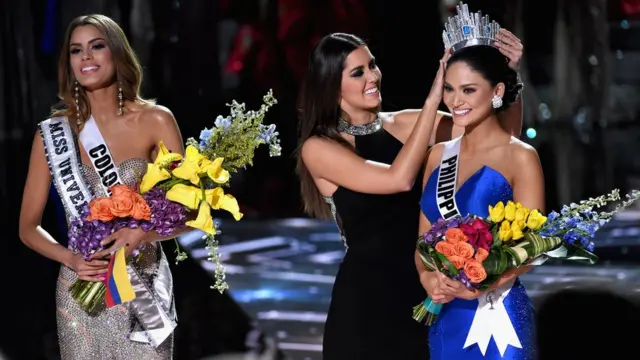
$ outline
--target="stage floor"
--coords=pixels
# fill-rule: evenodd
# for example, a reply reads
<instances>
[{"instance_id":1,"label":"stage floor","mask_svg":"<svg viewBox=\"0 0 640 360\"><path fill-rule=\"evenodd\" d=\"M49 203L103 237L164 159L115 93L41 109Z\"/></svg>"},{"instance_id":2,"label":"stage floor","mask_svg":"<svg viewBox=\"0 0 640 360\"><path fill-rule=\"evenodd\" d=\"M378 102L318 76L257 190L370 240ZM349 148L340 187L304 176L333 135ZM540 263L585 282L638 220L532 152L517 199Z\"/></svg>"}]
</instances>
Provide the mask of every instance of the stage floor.
<instances>
[{"instance_id":1,"label":"stage floor","mask_svg":"<svg viewBox=\"0 0 640 360\"><path fill-rule=\"evenodd\" d=\"M333 223L308 219L285 219L283 220L261 221L222 222L220 227L224 233L219 237L222 244L220 249L227 272L227 281L230 287L229 293L258 324L259 328L276 341L277 345L288 358L306 360L321 359L323 326L331 296L331 290L338 267L344 253L344 247ZM637 265L640 260L640 214L628 212L602 229L596 242L601 260L596 266L556 265L549 264L534 269L521 277L534 303L538 303L545 295L558 289L573 287L585 287L610 288L630 296L640 296L640 269ZM213 275L214 267L207 259L207 252L201 239L202 233L195 231L181 236L179 241L192 258Z\"/></svg>"}]
</instances>

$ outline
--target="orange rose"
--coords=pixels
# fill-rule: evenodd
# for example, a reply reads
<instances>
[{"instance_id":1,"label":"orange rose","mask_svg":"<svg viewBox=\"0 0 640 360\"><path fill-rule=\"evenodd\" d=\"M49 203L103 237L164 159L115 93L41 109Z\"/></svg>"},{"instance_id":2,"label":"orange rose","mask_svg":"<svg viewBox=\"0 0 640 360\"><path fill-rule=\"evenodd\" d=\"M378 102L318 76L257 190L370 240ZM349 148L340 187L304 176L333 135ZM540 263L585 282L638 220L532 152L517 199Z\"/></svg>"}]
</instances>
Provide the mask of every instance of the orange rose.
<instances>
[{"instance_id":1,"label":"orange rose","mask_svg":"<svg viewBox=\"0 0 640 360\"><path fill-rule=\"evenodd\" d=\"M487 278L487 274L482 264L476 260L470 259L466 261L464 267L464 271L467 276L472 283L479 283Z\"/></svg>"},{"instance_id":2,"label":"orange rose","mask_svg":"<svg viewBox=\"0 0 640 360\"><path fill-rule=\"evenodd\" d=\"M137 194L132 189L125 185L119 184L118 184L109 188L112 194L112 196L126 195L131 194Z\"/></svg>"},{"instance_id":3,"label":"orange rose","mask_svg":"<svg viewBox=\"0 0 640 360\"><path fill-rule=\"evenodd\" d=\"M478 249L474 257L476 261L480 262L481 263L488 257L489 253L488 251L482 248L478 248Z\"/></svg>"},{"instance_id":4,"label":"orange rose","mask_svg":"<svg viewBox=\"0 0 640 360\"><path fill-rule=\"evenodd\" d=\"M89 204L90 210L90 214L87 218L88 222L89 221L97 220L105 222L111 221L114 217L114 216L111 210L112 203L111 199L102 197L92 200Z\"/></svg>"},{"instance_id":5,"label":"orange rose","mask_svg":"<svg viewBox=\"0 0 640 360\"><path fill-rule=\"evenodd\" d=\"M468 242L468 239L461 229L455 228L449 228L445 233L446 241L452 244L455 244L461 242Z\"/></svg>"},{"instance_id":6,"label":"orange rose","mask_svg":"<svg viewBox=\"0 0 640 360\"><path fill-rule=\"evenodd\" d=\"M454 255L458 256L464 259L469 259L473 257L475 251L474 250L473 246L466 242L458 242L453 245L453 249Z\"/></svg>"},{"instance_id":7,"label":"orange rose","mask_svg":"<svg viewBox=\"0 0 640 360\"><path fill-rule=\"evenodd\" d=\"M453 249L453 245L445 241L441 241L437 243L435 247L436 251L437 251L447 257L454 255Z\"/></svg>"},{"instance_id":8,"label":"orange rose","mask_svg":"<svg viewBox=\"0 0 640 360\"><path fill-rule=\"evenodd\" d=\"M454 265L456 269L461 269L464 267L465 263L467 260L464 258L460 256L454 255L452 255L447 257L447 259Z\"/></svg>"},{"instance_id":9,"label":"orange rose","mask_svg":"<svg viewBox=\"0 0 640 360\"><path fill-rule=\"evenodd\" d=\"M133 195L134 203L134 207L132 213L132 217L137 220L147 220L147 221L151 219L151 210L144 198L138 194Z\"/></svg>"},{"instance_id":10,"label":"orange rose","mask_svg":"<svg viewBox=\"0 0 640 360\"><path fill-rule=\"evenodd\" d=\"M110 208L113 215L117 217L128 217L132 215L134 207L135 202L134 198L131 194L121 193L111 197L112 203Z\"/></svg>"}]
</instances>

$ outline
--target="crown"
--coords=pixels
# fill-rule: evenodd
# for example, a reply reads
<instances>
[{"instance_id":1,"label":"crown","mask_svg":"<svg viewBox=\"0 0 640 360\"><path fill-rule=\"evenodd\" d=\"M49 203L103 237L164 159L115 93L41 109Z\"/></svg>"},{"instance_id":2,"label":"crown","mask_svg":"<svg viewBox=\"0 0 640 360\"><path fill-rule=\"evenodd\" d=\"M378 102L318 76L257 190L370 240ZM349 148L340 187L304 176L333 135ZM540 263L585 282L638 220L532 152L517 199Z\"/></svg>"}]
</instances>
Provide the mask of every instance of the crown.
<instances>
[{"instance_id":1,"label":"crown","mask_svg":"<svg viewBox=\"0 0 640 360\"><path fill-rule=\"evenodd\" d=\"M461 3L456 6L457 15L448 18L448 22L444 24L445 28L443 32L443 41L446 48L452 48L452 53L466 47L481 45L493 46L497 40L496 37L500 29L500 25L496 22L490 20L488 15L484 15L479 11L475 13L469 13L468 5Z\"/></svg>"}]
</instances>

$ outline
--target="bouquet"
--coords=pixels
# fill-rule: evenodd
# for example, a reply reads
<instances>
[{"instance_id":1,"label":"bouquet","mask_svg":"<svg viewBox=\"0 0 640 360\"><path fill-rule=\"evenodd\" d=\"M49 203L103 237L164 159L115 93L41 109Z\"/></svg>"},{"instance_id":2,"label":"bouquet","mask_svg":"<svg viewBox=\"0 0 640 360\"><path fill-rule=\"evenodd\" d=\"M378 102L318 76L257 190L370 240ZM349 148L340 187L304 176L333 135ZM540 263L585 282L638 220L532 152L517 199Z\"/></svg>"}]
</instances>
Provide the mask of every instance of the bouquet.
<instances>
[{"instance_id":1,"label":"bouquet","mask_svg":"<svg viewBox=\"0 0 640 360\"><path fill-rule=\"evenodd\" d=\"M218 233L211 214L211 210L227 210L237 221L242 218L237 201L232 195L225 193L222 187L227 186L233 173L252 164L256 147L268 143L271 156L280 156L281 149L275 125L264 125L262 122L269 108L277 103L270 90L263 98L264 103L258 111L245 111L245 105L234 101L230 105L232 115L226 117L218 116L212 128L202 130L199 141L188 138L185 156L170 152L161 141L158 145L158 153L153 163L147 164L147 170L138 187L134 189L119 184L111 188L112 196L93 199L80 218L71 220L68 236L71 250L82 254L87 260L94 253L103 249L100 242L112 233L123 228L140 228L144 231L155 231L162 236L171 236L176 230L186 227L202 230L209 254L209 260L216 262L216 279L214 287L221 292L228 288L225 279L224 267L220 263L220 256L217 252L218 243L215 237ZM94 312L109 293L109 282L117 277L121 281L127 282L124 254L124 249L120 249L112 258L106 278L101 282L76 281L70 288L74 299L88 312ZM125 302L135 297L131 289L128 296L119 296L119 302ZM178 249L177 261L186 259L186 254ZM189 212L197 210L196 218L189 221ZM140 249L136 249L133 254L134 261L138 258ZM124 275L114 276L117 266ZM116 287L131 288L130 282Z\"/></svg>"},{"instance_id":2,"label":"bouquet","mask_svg":"<svg viewBox=\"0 0 640 360\"><path fill-rule=\"evenodd\" d=\"M109 189L112 195L108 197L99 197L94 199L85 207L81 218L71 220L68 232L69 246L72 251L82 254L85 260L89 260L91 255L104 249L100 242L114 232L123 228L140 228L145 232L153 230L162 235L169 235L176 230L185 226L187 212L183 207L166 199L164 191L157 188L140 196L137 190L123 185L115 185ZM107 291L107 282L112 276L112 266L102 282L91 282L77 279L70 288L73 297L86 312L93 312L97 310ZM135 249L133 253L134 259L138 256L140 249Z\"/></svg>"},{"instance_id":3,"label":"bouquet","mask_svg":"<svg viewBox=\"0 0 640 360\"><path fill-rule=\"evenodd\" d=\"M429 271L439 271L452 279L460 281L469 289L486 290L493 284L508 270L527 265L541 265L550 258L576 261L592 265L599 259L594 253L595 246L592 240L597 230L610 221L615 213L627 207L640 197L640 191L633 190L612 212L598 212L594 210L610 202L620 200L619 190L615 190L608 194L563 207L560 213L553 211L545 217L540 211L526 208L519 203L509 202L505 205L502 201L489 208L489 215L486 219L471 215L454 217L448 220L438 220L431 229L418 239L417 248L423 264ZM426 318L426 325L432 325L443 306L427 298L424 302L414 307L413 318L420 322Z\"/></svg>"},{"instance_id":4,"label":"bouquet","mask_svg":"<svg viewBox=\"0 0 640 360\"><path fill-rule=\"evenodd\" d=\"M220 256L217 251L218 243L215 237L219 232L211 214L212 210L225 210L232 214L236 221L242 218L237 201L231 194L225 194L223 187L229 184L231 174L253 164L255 149L259 146L265 144L269 146L270 156L280 156L281 150L275 125L264 125L262 122L269 108L277 103L271 90L263 98L263 103L258 111L245 111L245 105L233 101L230 105L230 116L224 117L218 115L212 128L202 130L198 140L190 137L186 143L186 152L184 158L179 154L169 152L161 141L158 145L160 150L155 161L147 165L147 171L140 184L140 192L144 194L158 188L166 193L166 199L181 206L189 211L197 211L196 219L186 222L187 226L203 231L206 247L209 253L209 260L216 264L216 271L214 288L221 292L228 288L225 279L225 269L220 263ZM178 251L178 260L186 259L186 254Z\"/></svg>"}]
</instances>

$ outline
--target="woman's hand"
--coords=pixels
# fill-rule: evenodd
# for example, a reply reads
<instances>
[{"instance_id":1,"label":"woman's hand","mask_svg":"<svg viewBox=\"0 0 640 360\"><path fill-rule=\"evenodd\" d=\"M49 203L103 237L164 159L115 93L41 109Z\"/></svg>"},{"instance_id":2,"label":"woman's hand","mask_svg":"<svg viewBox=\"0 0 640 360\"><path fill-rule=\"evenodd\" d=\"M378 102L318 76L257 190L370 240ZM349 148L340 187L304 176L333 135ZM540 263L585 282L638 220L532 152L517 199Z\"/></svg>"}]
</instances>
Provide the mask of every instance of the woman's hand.
<instances>
[{"instance_id":1,"label":"woman's hand","mask_svg":"<svg viewBox=\"0 0 640 360\"><path fill-rule=\"evenodd\" d=\"M130 256L133 252L136 249L147 240L149 234L138 228L134 229L126 228L122 228L105 238L101 243L102 246L112 245L92 255L91 259L100 259L108 257L112 253L123 247L127 247L125 253L126 257Z\"/></svg>"},{"instance_id":2,"label":"woman's hand","mask_svg":"<svg viewBox=\"0 0 640 360\"><path fill-rule=\"evenodd\" d=\"M436 273L432 272L424 271L420 276L420 280L424 288L433 301L434 303L438 303L442 304L447 303L453 300L455 296L448 295L441 291Z\"/></svg>"},{"instance_id":3,"label":"woman's hand","mask_svg":"<svg viewBox=\"0 0 640 360\"><path fill-rule=\"evenodd\" d=\"M439 68L433 82L432 87L428 96L427 100L435 102L439 105L442 99L443 95L444 82L444 78L446 70L446 64L451 54L450 48L446 48L444 52L443 56L440 60Z\"/></svg>"},{"instance_id":4,"label":"woman's hand","mask_svg":"<svg viewBox=\"0 0 640 360\"><path fill-rule=\"evenodd\" d=\"M77 275L80 280L95 282L99 282L103 281L108 269L109 262L104 260L97 259L89 261L84 260L83 256L80 254L74 254L69 264L69 266Z\"/></svg>"},{"instance_id":5,"label":"woman's hand","mask_svg":"<svg viewBox=\"0 0 640 360\"><path fill-rule=\"evenodd\" d=\"M440 292L446 295L467 300L472 300L478 298L481 294L481 292L477 290L469 290L464 284L459 281L450 279L445 275L439 272L437 274L438 287Z\"/></svg>"},{"instance_id":6,"label":"woman's hand","mask_svg":"<svg viewBox=\"0 0 640 360\"><path fill-rule=\"evenodd\" d=\"M509 59L509 67L518 72L520 63L523 53L523 46L521 40L512 33L506 29L502 28L497 36L498 40L495 44L499 51Z\"/></svg>"}]
</instances>

